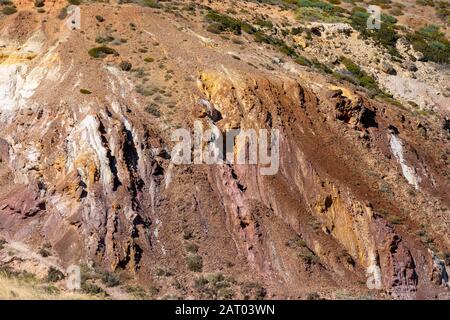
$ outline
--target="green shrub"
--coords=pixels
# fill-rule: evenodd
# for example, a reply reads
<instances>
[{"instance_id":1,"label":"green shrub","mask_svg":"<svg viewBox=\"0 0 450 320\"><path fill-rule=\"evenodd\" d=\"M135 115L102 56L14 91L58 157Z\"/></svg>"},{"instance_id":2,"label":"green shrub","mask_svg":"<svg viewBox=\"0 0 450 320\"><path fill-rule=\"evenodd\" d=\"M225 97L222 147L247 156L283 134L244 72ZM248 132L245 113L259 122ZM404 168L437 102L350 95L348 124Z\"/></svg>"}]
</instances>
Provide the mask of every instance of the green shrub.
<instances>
[{"instance_id":1,"label":"green shrub","mask_svg":"<svg viewBox=\"0 0 450 320\"><path fill-rule=\"evenodd\" d=\"M194 280L194 287L197 289L203 289L209 282L205 277L201 276Z\"/></svg>"},{"instance_id":2,"label":"green shrub","mask_svg":"<svg viewBox=\"0 0 450 320\"><path fill-rule=\"evenodd\" d=\"M194 288L199 292L201 296L210 299L216 299L218 298L229 299L234 296L234 292L232 291L230 281L224 277L222 273L213 273L206 276L201 276L195 279L194 280Z\"/></svg>"},{"instance_id":3,"label":"green shrub","mask_svg":"<svg viewBox=\"0 0 450 320\"><path fill-rule=\"evenodd\" d=\"M298 254L298 255L305 263L310 264L314 264L318 262L319 262L319 258L311 251L308 249L306 249Z\"/></svg>"},{"instance_id":4,"label":"green shrub","mask_svg":"<svg viewBox=\"0 0 450 320\"><path fill-rule=\"evenodd\" d=\"M17 12L17 9L15 7L11 6L7 6L2 9L2 13L6 15L11 15Z\"/></svg>"},{"instance_id":5,"label":"green shrub","mask_svg":"<svg viewBox=\"0 0 450 320\"><path fill-rule=\"evenodd\" d=\"M194 280L194 287L198 292L202 298L213 299L217 299L217 289L213 287L213 286L209 284L208 280L201 276L201 277L198 278Z\"/></svg>"},{"instance_id":6,"label":"green shrub","mask_svg":"<svg viewBox=\"0 0 450 320\"><path fill-rule=\"evenodd\" d=\"M321 9L317 7L301 7L296 10L296 19L303 21L308 21L321 22L330 23L347 22L347 19L343 17L332 12Z\"/></svg>"},{"instance_id":7,"label":"green shrub","mask_svg":"<svg viewBox=\"0 0 450 320\"><path fill-rule=\"evenodd\" d=\"M193 243L188 243L186 246L186 250L191 253L197 253L199 248L198 245L197 245Z\"/></svg>"},{"instance_id":8,"label":"green shrub","mask_svg":"<svg viewBox=\"0 0 450 320\"><path fill-rule=\"evenodd\" d=\"M226 31L221 24L217 23L211 23L206 29L208 32L216 34L219 34L225 31Z\"/></svg>"},{"instance_id":9,"label":"green shrub","mask_svg":"<svg viewBox=\"0 0 450 320\"><path fill-rule=\"evenodd\" d=\"M100 287L92 283L88 282L85 282L81 284L81 291L87 294L94 295L102 294L106 294L104 290Z\"/></svg>"},{"instance_id":10,"label":"green shrub","mask_svg":"<svg viewBox=\"0 0 450 320\"><path fill-rule=\"evenodd\" d=\"M296 236L286 242L286 245L289 246L293 246L301 248L307 248L307 244L306 241L301 238L297 236Z\"/></svg>"},{"instance_id":11,"label":"green shrub","mask_svg":"<svg viewBox=\"0 0 450 320\"><path fill-rule=\"evenodd\" d=\"M0 275L4 277L10 278L17 275L18 273L14 271L11 267L7 266L0 266Z\"/></svg>"},{"instance_id":12,"label":"green shrub","mask_svg":"<svg viewBox=\"0 0 450 320\"><path fill-rule=\"evenodd\" d=\"M316 292L309 292L306 296L306 300L320 300L320 295Z\"/></svg>"},{"instance_id":13,"label":"green shrub","mask_svg":"<svg viewBox=\"0 0 450 320\"><path fill-rule=\"evenodd\" d=\"M112 42L114 39L114 37L110 36L97 36L95 40L96 43L102 44Z\"/></svg>"},{"instance_id":14,"label":"green shrub","mask_svg":"<svg viewBox=\"0 0 450 320\"><path fill-rule=\"evenodd\" d=\"M29 272L25 271L15 271L9 266L4 265L6 266L0 266L0 276L8 278L16 278L22 281L30 283L38 282L38 280L35 275Z\"/></svg>"},{"instance_id":15,"label":"green shrub","mask_svg":"<svg viewBox=\"0 0 450 320\"><path fill-rule=\"evenodd\" d=\"M379 6L384 9L388 9L391 8L392 1L390 0L372 0L368 3Z\"/></svg>"},{"instance_id":16,"label":"green shrub","mask_svg":"<svg viewBox=\"0 0 450 320\"><path fill-rule=\"evenodd\" d=\"M332 11L334 6L332 4L319 0L298 0L298 6L301 7L318 8L322 10L328 11Z\"/></svg>"},{"instance_id":17,"label":"green shrub","mask_svg":"<svg viewBox=\"0 0 450 320\"><path fill-rule=\"evenodd\" d=\"M53 267L50 267L48 271L47 278L47 282L57 282L65 278L64 274L59 270Z\"/></svg>"},{"instance_id":18,"label":"green shrub","mask_svg":"<svg viewBox=\"0 0 450 320\"><path fill-rule=\"evenodd\" d=\"M136 92L142 95L143 96L149 96L153 95L158 91L155 89L150 89L145 87L141 85L137 85L135 88Z\"/></svg>"},{"instance_id":19,"label":"green shrub","mask_svg":"<svg viewBox=\"0 0 450 320\"><path fill-rule=\"evenodd\" d=\"M438 26L432 25L424 27L413 33L408 34L407 38L411 43L414 49L422 53L424 57L423 60L426 61L432 61L438 63L450 63L450 44L443 33L440 30Z\"/></svg>"},{"instance_id":20,"label":"green shrub","mask_svg":"<svg viewBox=\"0 0 450 320\"><path fill-rule=\"evenodd\" d=\"M145 107L145 111L150 114L156 117L160 117L161 115L161 111L160 113L159 106L156 104L152 103L152 104Z\"/></svg>"},{"instance_id":21,"label":"green shrub","mask_svg":"<svg viewBox=\"0 0 450 320\"><path fill-rule=\"evenodd\" d=\"M151 8L161 8L161 6L157 1L153 0L142 0L143 5L144 5Z\"/></svg>"},{"instance_id":22,"label":"green shrub","mask_svg":"<svg viewBox=\"0 0 450 320\"><path fill-rule=\"evenodd\" d=\"M155 296L155 295L159 294L160 290L157 286L152 285L152 286L149 287L149 293L151 296Z\"/></svg>"},{"instance_id":23,"label":"green shrub","mask_svg":"<svg viewBox=\"0 0 450 320\"><path fill-rule=\"evenodd\" d=\"M357 12L360 12L367 13L367 9L363 7L357 6L356 6L352 8L351 13L353 14Z\"/></svg>"},{"instance_id":24,"label":"green shrub","mask_svg":"<svg viewBox=\"0 0 450 320\"><path fill-rule=\"evenodd\" d=\"M45 4L45 0L35 0L34 5L34 6L40 8L38 7L43 7Z\"/></svg>"},{"instance_id":25,"label":"green shrub","mask_svg":"<svg viewBox=\"0 0 450 320\"><path fill-rule=\"evenodd\" d=\"M208 274L206 277L207 281L213 285L213 286L217 286L217 284L225 280L225 278L222 273L211 273L213 274Z\"/></svg>"},{"instance_id":26,"label":"green shrub","mask_svg":"<svg viewBox=\"0 0 450 320\"><path fill-rule=\"evenodd\" d=\"M345 66L348 71L355 77L356 83L374 92L378 92L380 91L376 82L373 78L368 75L357 65L351 60L347 58L341 56L340 60Z\"/></svg>"},{"instance_id":27,"label":"green shrub","mask_svg":"<svg viewBox=\"0 0 450 320\"><path fill-rule=\"evenodd\" d=\"M258 18L255 20L255 24L261 27L267 28L271 28L273 27L273 23L269 20L265 20Z\"/></svg>"},{"instance_id":28,"label":"green shrub","mask_svg":"<svg viewBox=\"0 0 450 320\"><path fill-rule=\"evenodd\" d=\"M20 271L22 272L18 272L16 276L17 278L24 282L31 283L35 283L38 281L35 274L32 273L27 271Z\"/></svg>"},{"instance_id":29,"label":"green shrub","mask_svg":"<svg viewBox=\"0 0 450 320\"><path fill-rule=\"evenodd\" d=\"M245 282L241 287L241 292L246 300L251 299L258 300L262 300L266 296L267 292L263 285L257 282Z\"/></svg>"},{"instance_id":30,"label":"green shrub","mask_svg":"<svg viewBox=\"0 0 450 320\"><path fill-rule=\"evenodd\" d=\"M267 35L261 31L258 31L253 34L255 42L264 43L271 45L275 47L281 52L285 54L294 58L298 56L296 52L293 48L289 46L282 40L269 35Z\"/></svg>"},{"instance_id":31,"label":"green shrub","mask_svg":"<svg viewBox=\"0 0 450 320\"><path fill-rule=\"evenodd\" d=\"M120 280L118 276L116 274L108 272L103 273L101 280L107 287L114 287L120 284Z\"/></svg>"},{"instance_id":32,"label":"green shrub","mask_svg":"<svg viewBox=\"0 0 450 320\"><path fill-rule=\"evenodd\" d=\"M201 272L203 268L203 262L202 257L201 257L197 255L191 255L186 258L186 262L189 270L195 272Z\"/></svg>"},{"instance_id":33,"label":"green shrub","mask_svg":"<svg viewBox=\"0 0 450 320\"><path fill-rule=\"evenodd\" d=\"M104 46L100 46L102 47L96 47L89 50L88 52L91 57L98 58L102 58L108 55L118 55L117 51L111 48Z\"/></svg>"},{"instance_id":34,"label":"green shrub","mask_svg":"<svg viewBox=\"0 0 450 320\"><path fill-rule=\"evenodd\" d=\"M303 33L304 29L301 27L295 27L291 29L291 34L293 35L297 35Z\"/></svg>"},{"instance_id":35,"label":"green shrub","mask_svg":"<svg viewBox=\"0 0 450 320\"><path fill-rule=\"evenodd\" d=\"M147 294L145 290L141 287L137 285L127 285L125 288L126 292L134 297L134 298L139 299L145 299L147 298Z\"/></svg>"},{"instance_id":36,"label":"green shrub","mask_svg":"<svg viewBox=\"0 0 450 320\"><path fill-rule=\"evenodd\" d=\"M88 95L92 93L92 92L86 89L82 89L84 88L80 89L80 93L83 94Z\"/></svg>"},{"instance_id":37,"label":"green shrub","mask_svg":"<svg viewBox=\"0 0 450 320\"><path fill-rule=\"evenodd\" d=\"M191 13L195 13L196 6L195 2L192 2L188 4L182 8L183 10L188 11Z\"/></svg>"},{"instance_id":38,"label":"green shrub","mask_svg":"<svg viewBox=\"0 0 450 320\"><path fill-rule=\"evenodd\" d=\"M395 215L391 215L387 217L388 222L395 225L403 224L404 220L402 218Z\"/></svg>"},{"instance_id":39,"label":"green shrub","mask_svg":"<svg viewBox=\"0 0 450 320\"><path fill-rule=\"evenodd\" d=\"M68 2L72 5L80 5L82 1L80 0L68 0Z\"/></svg>"},{"instance_id":40,"label":"green shrub","mask_svg":"<svg viewBox=\"0 0 450 320\"><path fill-rule=\"evenodd\" d=\"M218 296L223 299L229 300L233 298L234 296L234 291L230 288L222 288L218 290Z\"/></svg>"},{"instance_id":41,"label":"green shrub","mask_svg":"<svg viewBox=\"0 0 450 320\"><path fill-rule=\"evenodd\" d=\"M313 60L312 58L312 63L317 69L322 71L328 74L332 74L333 72L329 67L324 64L320 62L315 58Z\"/></svg>"},{"instance_id":42,"label":"green shrub","mask_svg":"<svg viewBox=\"0 0 450 320\"><path fill-rule=\"evenodd\" d=\"M46 292L48 294L52 295L56 295L60 293L60 289L53 285L47 285L43 287L44 292Z\"/></svg>"},{"instance_id":43,"label":"green shrub","mask_svg":"<svg viewBox=\"0 0 450 320\"><path fill-rule=\"evenodd\" d=\"M306 58L302 56L297 56L299 57L295 58L295 62L301 65L306 66L310 66L312 65L311 61L310 61Z\"/></svg>"},{"instance_id":44,"label":"green shrub","mask_svg":"<svg viewBox=\"0 0 450 320\"><path fill-rule=\"evenodd\" d=\"M243 31L250 34L256 32L256 29L248 23L244 22L223 14L213 11L211 11L206 14L205 19L211 24L215 24L214 30L217 31L223 32L225 31L232 32L237 35L241 34L241 31Z\"/></svg>"}]
</instances>

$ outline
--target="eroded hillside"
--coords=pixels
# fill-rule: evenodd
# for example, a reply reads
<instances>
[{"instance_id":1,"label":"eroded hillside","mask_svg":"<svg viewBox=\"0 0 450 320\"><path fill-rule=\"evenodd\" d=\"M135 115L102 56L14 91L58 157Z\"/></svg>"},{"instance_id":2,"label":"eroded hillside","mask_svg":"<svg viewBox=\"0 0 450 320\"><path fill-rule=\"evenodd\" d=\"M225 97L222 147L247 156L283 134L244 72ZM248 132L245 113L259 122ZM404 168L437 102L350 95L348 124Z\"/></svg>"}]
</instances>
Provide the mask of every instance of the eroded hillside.
<instances>
[{"instance_id":1,"label":"eroded hillside","mask_svg":"<svg viewBox=\"0 0 450 320\"><path fill-rule=\"evenodd\" d=\"M36 6L35 1L13 0L17 12L0 15L0 232L0 257L3 268L31 271L44 278L47 270L64 270L74 264L82 267L85 292L97 294L104 289L112 298L292 298L296 299L341 298L448 299L448 278L450 245L449 144L450 135L448 69L442 50L418 52L410 42L415 31L423 27L420 21L411 23L417 9L404 7L405 14L393 24L412 27L409 31L399 31L395 43L380 44L374 35L364 36L352 16L356 4L344 3L335 15L313 6L316 13L327 13L326 22L302 20L303 9L292 2L209 1L80 1L79 29L64 0L47 0ZM259 165L175 165L171 160L171 133L178 128L193 130L195 121L201 121L205 127L214 124L220 129L280 129L280 167L277 175L260 175ZM436 14L428 8L424 16Z\"/></svg>"}]
</instances>

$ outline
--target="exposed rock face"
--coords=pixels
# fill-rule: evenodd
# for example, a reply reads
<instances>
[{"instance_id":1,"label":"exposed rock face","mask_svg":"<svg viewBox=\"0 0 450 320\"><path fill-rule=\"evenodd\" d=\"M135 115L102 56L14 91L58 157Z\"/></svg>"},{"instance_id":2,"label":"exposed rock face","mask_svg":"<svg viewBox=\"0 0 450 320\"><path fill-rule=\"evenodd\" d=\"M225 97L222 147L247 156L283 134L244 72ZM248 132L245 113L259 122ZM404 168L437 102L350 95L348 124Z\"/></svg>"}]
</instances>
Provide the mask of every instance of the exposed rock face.
<instances>
[{"instance_id":1,"label":"exposed rock face","mask_svg":"<svg viewBox=\"0 0 450 320\"><path fill-rule=\"evenodd\" d=\"M272 123L281 123L283 131L280 174L269 182L264 179L255 179L253 170L236 169L240 184L245 185L245 191L231 203L241 203L242 194L258 199L276 216L280 217L298 233L303 235L311 249L337 273L343 273L346 268L355 272L353 266L333 255L344 250L358 263L369 270L374 270L374 264L380 268L383 287L389 288L396 298L415 298L419 278L426 282L430 271L417 271L412 253L409 248L417 245L412 243L406 244L396 229L389 225L386 219L372 212L382 209L364 204L367 200L374 203L386 202L381 194L363 192L364 196L359 198L365 187L359 184L357 179L350 177L355 174L365 158L375 157L374 149L380 148L389 143L388 137L382 138L377 132L381 130L386 131L388 121L394 121L395 117L376 116L375 106L364 107L361 100L355 101L353 108L349 100L338 95L338 99L318 102L316 97L296 83L261 80L256 80L256 84L242 88L234 86L235 91L226 89L230 84L220 82L213 87L216 92L228 92L227 97L208 92L215 104L221 105L225 121L232 121L235 110L244 110L237 116L241 119L241 127L248 127L247 120L265 127L265 112L272 114ZM373 144L372 148L364 150L364 144L358 143L362 148L357 151L354 158L348 154L356 151L342 150L345 143L336 136L333 144L319 143L322 130L343 130L333 122L329 123L323 112L328 103L330 113L335 107L338 111L337 118L359 130L369 130L369 143ZM309 238L311 232L302 222L295 207L302 207L308 220L318 219L328 237ZM254 226L250 229L253 236L248 235L249 230L245 227L244 239L260 239L256 221L245 214L238 217L245 226ZM272 97L278 97L277 92L283 91L291 93L281 100L270 102L263 99L265 90L274 93ZM337 167L326 160L330 158L330 154L347 159ZM250 242L249 260L255 260L255 256L261 255L254 243ZM308 114L314 114L318 118L324 117L320 128L308 120ZM404 207L398 205L389 209L392 213L402 211ZM336 241L334 253L323 249L330 248L333 237ZM279 187L287 180L290 185L287 190ZM234 208L233 212L249 212L244 208ZM261 110L264 106L280 106L266 111ZM233 107L236 101L246 101L238 107ZM423 249L417 249L424 255L429 256ZM313 139L317 142L309 144L308 139ZM396 193L395 198L399 200L402 196ZM383 140L374 141L374 135ZM289 207L288 202L297 204ZM246 94L247 100L243 98L242 94ZM260 266L265 266L262 259ZM361 170L371 170L366 167ZM345 167L352 166L351 170Z\"/></svg>"},{"instance_id":2,"label":"exposed rock face","mask_svg":"<svg viewBox=\"0 0 450 320\"><path fill-rule=\"evenodd\" d=\"M298 76L305 70L283 65L271 71L256 69L246 62L273 58L259 55L251 48L237 60L188 27L170 23L148 9L131 6L123 6L123 14L134 18L134 26L141 32L129 34L129 45L158 42L152 53L176 76L164 90L171 91L179 103L173 118L162 118L144 111L148 100L136 90L138 80L119 64L126 57L134 67L142 63L142 56L133 56L134 48L118 47L121 56L93 60L87 53L96 34L90 31L96 23L95 13L112 22L114 14L100 4L85 8L85 33L71 32L59 20L50 20L49 25L21 26L22 38L11 40L6 35L11 25L20 23L13 16L0 23L0 38L5 44L5 59L0 61L0 120L3 129L0 136L0 226L7 237L36 246L49 241L63 265L93 263L102 270L124 269L143 283L152 283L157 267L170 267L183 284L182 295L196 297L191 272L185 265L186 244L197 243L205 272L221 271L242 281L259 281L266 287L270 298L304 298L311 290L331 299L335 291L344 288L359 297L371 289L374 296L400 299L431 298L447 290L448 276L445 263L436 258L436 253L450 250L449 177L446 169L448 153L448 134L440 122L424 120L419 131L416 118L402 109L372 100L363 93L345 87L335 88L322 76L317 76L317 83L309 83ZM174 165L170 160L171 132L180 126L191 130L196 119L206 127L213 123L223 132L228 129L280 129L280 165L277 175L259 175L261 165ZM153 83L160 84L161 73L162 67L154 67L151 75ZM80 94L82 88L89 88L91 95ZM121 28L129 32L128 20ZM38 18L30 13L30 22Z\"/></svg>"}]
</instances>

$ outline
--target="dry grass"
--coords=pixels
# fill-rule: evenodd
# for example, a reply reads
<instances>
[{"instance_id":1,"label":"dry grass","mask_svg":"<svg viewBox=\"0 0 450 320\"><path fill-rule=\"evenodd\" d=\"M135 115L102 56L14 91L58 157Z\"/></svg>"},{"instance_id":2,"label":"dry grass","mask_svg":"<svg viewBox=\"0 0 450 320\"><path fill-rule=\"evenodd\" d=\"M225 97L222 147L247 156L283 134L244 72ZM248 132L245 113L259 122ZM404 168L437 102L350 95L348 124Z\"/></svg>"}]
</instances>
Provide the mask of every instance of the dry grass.
<instances>
[{"instance_id":1,"label":"dry grass","mask_svg":"<svg viewBox=\"0 0 450 320\"><path fill-rule=\"evenodd\" d=\"M58 289L53 285L44 283L38 280L28 279L20 279L13 277L8 277L0 274L0 300L83 300L100 299L97 297L80 293L67 292Z\"/></svg>"}]
</instances>

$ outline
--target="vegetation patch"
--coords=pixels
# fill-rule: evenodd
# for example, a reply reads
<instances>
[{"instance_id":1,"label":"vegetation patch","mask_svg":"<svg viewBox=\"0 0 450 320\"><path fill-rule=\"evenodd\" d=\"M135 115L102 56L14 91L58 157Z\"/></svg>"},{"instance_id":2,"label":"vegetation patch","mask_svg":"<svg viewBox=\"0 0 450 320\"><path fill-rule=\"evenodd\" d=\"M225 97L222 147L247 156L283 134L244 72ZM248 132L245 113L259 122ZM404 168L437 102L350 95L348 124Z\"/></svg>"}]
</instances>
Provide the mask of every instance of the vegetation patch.
<instances>
[{"instance_id":1,"label":"vegetation patch","mask_svg":"<svg viewBox=\"0 0 450 320\"><path fill-rule=\"evenodd\" d=\"M145 111L150 114L156 117L160 117L161 115L161 111L160 113L159 106L157 104L153 103L145 107Z\"/></svg>"},{"instance_id":2,"label":"vegetation patch","mask_svg":"<svg viewBox=\"0 0 450 320\"><path fill-rule=\"evenodd\" d=\"M310 250L308 249L302 250L298 255L305 263L311 265L311 264L315 264L319 262L319 258Z\"/></svg>"},{"instance_id":3,"label":"vegetation patch","mask_svg":"<svg viewBox=\"0 0 450 320\"><path fill-rule=\"evenodd\" d=\"M100 287L93 283L89 282L85 282L81 284L81 288L82 292L83 292L90 295L106 295L106 292Z\"/></svg>"},{"instance_id":4,"label":"vegetation patch","mask_svg":"<svg viewBox=\"0 0 450 320\"><path fill-rule=\"evenodd\" d=\"M197 253L199 248L198 245L197 245L193 243L188 243L185 248L186 248L187 251L191 253Z\"/></svg>"},{"instance_id":5,"label":"vegetation patch","mask_svg":"<svg viewBox=\"0 0 450 320\"><path fill-rule=\"evenodd\" d=\"M101 47L96 47L89 50L88 52L91 57L98 58L103 58L108 55L118 55L118 52L115 50L109 47L105 46L99 46Z\"/></svg>"},{"instance_id":6,"label":"vegetation patch","mask_svg":"<svg viewBox=\"0 0 450 320\"><path fill-rule=\"evenodd\" d=\"M59 270L53 267L49 267L51 268L48 271L47 278L47 282L57 282L65 278L64 274Z\"/></svg>"},{"instance_id":7,"label":"vegetation patch","mask_svg":"<svg viewBox=\"0 0 450 320\"><path fill-rule=\"evenodd\" d=\"M319 21L329 23L346 22L347 20L344 15L347 11L339 6L334 5L341 3L337 0L327 2L319 0L298 0L296 4L297 6L296 15L297 19L304 21Z\"/></svg>"},{"instance_id":8,"label":"vegetation patch","mask_svg":"<svg viewBox=\"0 0 450 320\"><path fill-rule=\"evenodd\" d=\"M257 282L246 282L242 284L241 288L241 292L244 297L245 300L253 299L256 300L263 300L267 294L267 292L263 285Z\"/></svg>"},{"instance_id":9,"label":"vegetation patch","mask_svg":"<svg viewBox=\"0 0 450 320\"><path fill-rule=\"evenodd\" d=\"M307 248L307 244L306 241L301 238L297 236L287 241L286 242L286 246L290 247L294 247Z\"/></svg>"},{"instance_id":10,"label":"vegetation patch","mask_svg":"<svg viewBox=\"0 0 450 320\"><path fill-rule=\"evenodd\" d=\"M86 89L80 89L80 93L82 94L89 95L92 93L90 90Z\"/></svg>"},{"instance_id":11,"label":"vegetation patch","mask_svg":"<svg viewBox=\"0 0 450 320\"><path fill-rule=\"evenodd\" d=\"M125 288L126 292L131 295L136 299L142 300L147 298L147 292L141 287L137 285L127 285Z\"/></svg>"},{"instance_id":12,"label":"vegetation patch","mask_svg":"<svg viewBox=\"0 0 450 320\"><path fill-rule=\"evenodd\" d=\"M95 42L101 44L108 43L114 41L114 37L107 35L109 36L97 36L95 40Z\"/></svg>"},{"instance_id":13,"label":"vegetation patch","mask_svg":"<svg viewBox=\"0 0 450 320\"><path fill-rule=\"evenodd\" d=\"M438 26L434 25L429 25L407 35L407 38L411 43L414 49L422 53L424 61L432 61L438 63L450 63L450 42L446 38L444 34L440 30Z\"/></svg>"},{"instance_id":14,"label":"vegetation patch","mask_svg":"<svg viewBox=\"0 0 450 320\"><path fill-rule=\"evenodd\" d=\"M11 15L16 13L17 11L17 9L13 6L7 6L2 9L2 13L6 15Z\"/></svg>"},{"instance_id":15,"label":"vegetation patch","mask_svg":"<svg viewBox=\"0 0 450 320\"><path fill-rule=\"evenodd\" d=\"M227 278L221 273L213 273L205 276L200 276L194 280L194 288L198 291L202 298L213 299L221 298L224 299L229 299L233 298L235 294L233 290L231 285L232 279Z\"/></svg>"},{"instance_id":16,"label":"vegetation patch","mask_svg":"<svg viewBox=\"0 0 450 320\"><path fill-rule=\"evenodd\" d=\"M402 218L395 215L389 215L387 218L388 222L392 224L397 225L403 224L404 220Z\"/></svg>"},{"instance_id":17,"label":"vegetation patch","mask_svg":"<svg viewBox=\"0 0 450 320\"><path fill-rule=\"evenodd\" d=\"M43 257L47 257L51 256L51 245L47 243L46 243L38 250L38 254L39 254Z\"/></svg>"},{"instance_id":18,"label":"vegetation patch","mask_svg":"<svg viewBox=\"0 0 450 320\"><path fill-rule=\"evenodd\" d=\"M340 60L345 66L348 71L352 74L353 78L345 77L347 76L338 74L338 77L348 80L353 83L361 86L375 93L379 93L380 91L376 82L373 78L366 73L356 64L350 59L345 57L341 57Z\"/></svg>"},{"instance_id":19,"label":"vegetation patch","mask_svg":"<svg viewBox=\"0 0 450 320\"><path fill-rule=\"evenodd\" d=\"M203 268L203 261L202 257L196 254L191 254L193 255L189 255L186 259L187 266L190 271L197 272L201 272Z\"/></svg>"},{"instance_id":20,"label":"vegetation patch","mask_svg":"<svg viewBox=\"0 0 450 320\"><path fill-rule=\"evenodd\" d=\"M380 29L367 29L367 21L370 15L366 12L364 8L353 11L353 12L350 18L352 27L360 32L363 37L367 38L371 38L378 43L383 46L388 50L390 54L394 56L401 57L401 56L395 47L396 42L399 37L395 29L395 25L397 21L395 17L387 15L381 14L381 22Z\"/></svg>"},{"instance_id":21,"label":"vegetation patch","mask_svg":"<svg viewBox=\"0 0 450 320\"><path fill-rule=\"evenodd\" d=\"M152 8L161 8L161 5L157 2L159 1L153 0L141 0L141 3L145 6Z\"/></svg>"},{"instance_id":22,"label":"vegetation patch","mask_svg":"<svg viewBox=\"0 0 450 320\"><path fill-rule=\"evenodd\" d=\"M38 8L43 7L44 7L45 3L45 0L35 0L34 5L34 6Z\"/></svg>"},{"instance_id":23,"label":"vegetation patch","mask_svg":"<svg viewBox=\"0 0 450 320\"><path fill-rule=\"evenodd\" d=\"M209 30L208 31L216 33L227 32L232 32L237 35L240 35L243 31L250 34L257 32L254 27L247 23L231 17L214 11L209 11L205 17L206 21L210 23Z\"/></svg>"},{"instance_id":24,"label":"vegetation patch","mask_svg":"<svg viewBox=\"0 0 450 320\"><path fill-rule=\"evenodd\" d=\"M120 280L118 276L118 275L108 272L104 272L101 279L104 284L108 287L114 287L120 284Z\"/></svg>"},{"instance_id":25,"label":"vegetation patch","mask_svg":"<svg viewBox=\"0 0 450 320\"><path fill-rule=\"evenodd\" d=\"M298 20L305 21L323 22L328 23L332 23L347 22L347 19L344 17L335 15L329 12L316 7L301 7L296 10L296 17Z\"/></svg>"}]
</instances>

